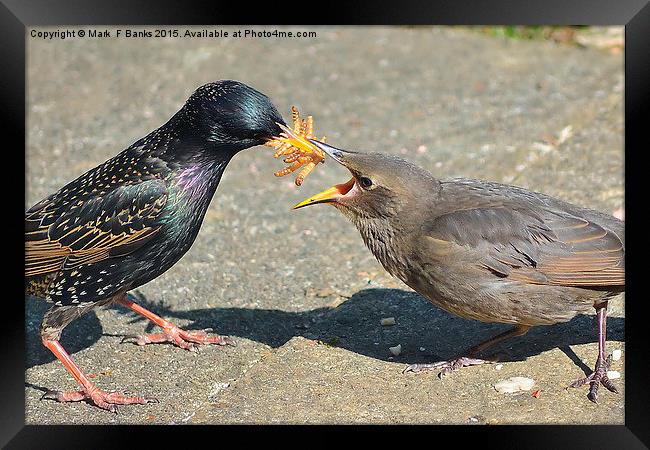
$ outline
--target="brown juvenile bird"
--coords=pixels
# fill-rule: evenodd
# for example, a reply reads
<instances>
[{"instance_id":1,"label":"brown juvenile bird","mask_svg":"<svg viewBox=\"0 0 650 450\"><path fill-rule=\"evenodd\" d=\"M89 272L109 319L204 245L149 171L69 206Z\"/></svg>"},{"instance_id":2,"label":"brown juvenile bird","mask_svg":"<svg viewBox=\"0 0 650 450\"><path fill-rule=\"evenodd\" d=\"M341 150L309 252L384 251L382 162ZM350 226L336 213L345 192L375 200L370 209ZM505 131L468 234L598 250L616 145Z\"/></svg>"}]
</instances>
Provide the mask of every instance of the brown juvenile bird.
<instances>
[{"instance_id":1,"label":"brown juvenile bird","mask_svg":"<svg viewBox=\"0 0 650 450\"><path fill-rule=\"evenodd\" d=\"M514 324L513 328L473 347L454 360L408 366L409 371L439 370L441 376L461 367L485 363L476 354L505 339L525 334L532 326L567 322L576 315L596 309L598 321L599 351L594 373L571 384L574 388L590 382L589 399L596 402L600 383L613 393L618 391L606 374L611 359L605 354L607 300L625 289L624 251L624 223L614 217L521 188L492 182L459 178L441 181L425 170L394 155L345 151L316 141L311 141L335 160L350 170L354 178L344 184L337 185L298 204L294 208L320 203L331 203L352 221L359 230L366 245L389 273L398 278L440 308L463 317L482 321Z\"/></svg>"}]
</instances>

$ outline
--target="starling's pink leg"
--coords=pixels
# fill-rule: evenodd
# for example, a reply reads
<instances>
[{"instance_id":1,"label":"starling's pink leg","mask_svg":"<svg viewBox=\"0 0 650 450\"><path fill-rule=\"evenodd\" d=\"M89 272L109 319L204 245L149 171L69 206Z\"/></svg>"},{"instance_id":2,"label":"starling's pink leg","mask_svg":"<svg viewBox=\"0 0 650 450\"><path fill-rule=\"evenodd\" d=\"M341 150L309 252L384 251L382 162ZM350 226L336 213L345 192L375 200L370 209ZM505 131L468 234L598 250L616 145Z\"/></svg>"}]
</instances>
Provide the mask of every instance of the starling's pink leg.
<instances>
[{"instance_id":1,"label":"starling's pink leg","mask_svg":"<svg viewBox=\"0 0 650 450\"><path fill-rule=\"evenodd\" d=\"M443 361L427 364L413 364L408 366L403 372L413 372L417 373L426 371L439 370L438 376L441 378L445 375L462 367L474 365L479 365L488 362L481 359L474 358L472 357L497 343L515 336L520 336L526 334L530 327L523 325L518 325L513 328L497 335L471 348L465 352L466 356L459 357L448 361Z\"/></svg>"},{"instance_id":2,"label":"starling's pink leg","mask_svg":"<svg viewBox=\"0 0 650 450\"><path fill-rule=\"evenodd\" d=\"M215 335L209 335L203 330L185 331L168 321L130 300L125 295L117 300L117 302L150 320L163 329L163 333L155 333L133 337L134 341L137 345L144 345L152 343L171 342L180 347L190 351L194 351L198 350L197 344L235 345L234 341L227 337ZM129 339L130 337L123 340Z\"/></svg>"},{"instance_id":3,"label":"starling's pink leg","mask_svg":"<svg viewBox=\"0 0 650 450\"><path fill-rule=\"evenodd\" d=\"M619 393L616 387L606 375L611 363L611 356L605 357L606 329L606 320L607 306L606 305L597 309L597 313L599 340L599 352L594 372L588 376L577 380L572 383L569 387L579 387L587 383L591 384L587 398L597 404L598 396L598 390L600 383L611 392Z\"/></svg>"},{"instance_id":4,"label":"starling's pink leg","mask_svg":"<svg viewBox=\"0 0 650 450\"><path fill-rule=\"evenodd\" d=\"M86 400L95 405L103 409L116 413L117 411L117 405L136 404L145 404L151 402L157 403L159 401L152 397L141 397L137 396L129 397L116 392L107 393L96 387L84 374L57 340L51 340L42 338L43 345L47 348L62 362L64 366L72 375L82 387L81 391L60 392L50 391L45 394L42 398L54 399L60 402L79 401Z\"/></svg>"}]
</instances>

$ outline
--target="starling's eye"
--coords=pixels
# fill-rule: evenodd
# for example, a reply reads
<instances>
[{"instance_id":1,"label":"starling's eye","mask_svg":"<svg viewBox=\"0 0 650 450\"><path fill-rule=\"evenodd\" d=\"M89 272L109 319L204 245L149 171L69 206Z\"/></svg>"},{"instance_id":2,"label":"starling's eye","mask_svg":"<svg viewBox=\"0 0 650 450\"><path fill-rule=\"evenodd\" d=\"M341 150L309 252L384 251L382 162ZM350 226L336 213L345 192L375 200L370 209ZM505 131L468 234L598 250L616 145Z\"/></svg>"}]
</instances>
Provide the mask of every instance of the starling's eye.
<instances>
[{"instance_id":1,"label":"starling's eye","mask_svg":"<svg viewBox=\"0 0 650 450\"><path fill-rule=\"evenodd\" d=\"M366 189L370 188L373 184L372 180L366 177L360 177L359 180L359 182L362 188Z\"/></svg>"}]
</instances>

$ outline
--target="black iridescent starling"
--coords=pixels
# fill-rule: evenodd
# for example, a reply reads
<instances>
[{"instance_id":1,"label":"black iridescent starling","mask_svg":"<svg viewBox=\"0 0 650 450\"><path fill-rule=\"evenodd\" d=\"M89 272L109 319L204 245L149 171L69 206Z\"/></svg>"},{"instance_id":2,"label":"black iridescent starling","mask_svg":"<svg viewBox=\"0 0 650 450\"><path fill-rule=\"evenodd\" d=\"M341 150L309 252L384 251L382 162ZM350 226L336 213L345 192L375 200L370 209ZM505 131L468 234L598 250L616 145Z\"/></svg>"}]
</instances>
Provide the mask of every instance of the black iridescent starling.
<instances>
[{"instance_id":1,"label":"black iridescent starling","mask_svg":"<svg viewBox=\"0 0 650 450\"><path fill-rule=\"evenodd\" d=\"M117 302L144 316L162 328L164 332L138 337L137 344L168 341L188 350L196 350L196 344L206 343L224 345L232 342L227 337L211 336L203 331L185 331L128 299L126 293L154 279L170 268L189 250L197 235L207 209L227 164L238 151L258 145L281 133L278 123L285 123L267 96L238 81L225 80L207 84L197 89L178 112L166 123L111 159L92 169L29 209L25 215L25 293L46 299L54 305L45 315L41 327L42 342L64 365L83 388L76 392L51 392L46 395L59 401L85 401L114 412L119 404L141 404L157 400L147 397L127 397L119 393L106 393L92 384L58 342L64 326L95 307Z\"/></svg>"},{"instance_id":2,"label":"black iridescent starling","mask_svg":"<svg viewBox=\"0 0 650 450\"><path fill-rule=\"evenodd\" d=\"M377 153L350 152L311 140L322 150L348 169L354 176L348 183L335 186L298 204L296 208L319 203L331 203L351 220L359 230L365 243L387 271L404 282L435 305L458 316L481 321L513 324L514 328L469 349L456 359L429 364L415 364L406 369L413 371L438 370L441 375L464 366L485 363L474 356L499 341L526 333L530 327L565 322L577 315L596 308L598 320L599 352L595 370L590 376L576 381L571 386L590 384L589 399L596 402L599 384L616 393L616 388L606 375L610 360L605 356L606 312L608 300L625 289L624 238L624 223L617 218L518 187L480 180L463 179L439 180L427 171L398 157Z\"/></svg>"}]
</instances>

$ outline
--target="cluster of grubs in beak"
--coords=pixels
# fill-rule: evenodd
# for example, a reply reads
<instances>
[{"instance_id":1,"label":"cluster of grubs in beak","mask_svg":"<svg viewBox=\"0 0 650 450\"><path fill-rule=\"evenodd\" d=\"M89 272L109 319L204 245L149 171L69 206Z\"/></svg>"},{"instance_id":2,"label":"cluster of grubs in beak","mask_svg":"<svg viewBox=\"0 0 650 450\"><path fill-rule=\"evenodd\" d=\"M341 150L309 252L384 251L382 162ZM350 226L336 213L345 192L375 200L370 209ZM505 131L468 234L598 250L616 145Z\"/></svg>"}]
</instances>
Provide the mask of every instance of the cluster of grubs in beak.
<instances>
[{"instance_id":1,"label":"cluster of grubs in beak","mask_svg":"<svg viewBox=\"0 0 650 450\"><path fill-rule=\"evenodd\" d=\"M273 156L276 158L285 157L283 162L290 165L274 173L275 176L280 177L290 174L302 168L295 179L295 185L300 186L308 174L315 168L318 163L324 162L325 158L325 154L308 139L315 139L313 132L313 117L309 116L305 119L301 119L298 109L293 105L291 109L292 114L293 130L279 124L284 133L279 136L267 141L264 145L274 148L276 150ZM323 137L319 141L325 142L327 138Z\"/></svg>"}]
</instances>

